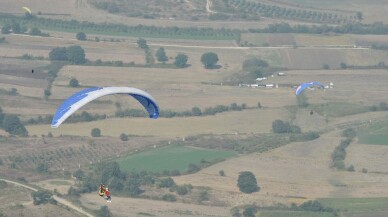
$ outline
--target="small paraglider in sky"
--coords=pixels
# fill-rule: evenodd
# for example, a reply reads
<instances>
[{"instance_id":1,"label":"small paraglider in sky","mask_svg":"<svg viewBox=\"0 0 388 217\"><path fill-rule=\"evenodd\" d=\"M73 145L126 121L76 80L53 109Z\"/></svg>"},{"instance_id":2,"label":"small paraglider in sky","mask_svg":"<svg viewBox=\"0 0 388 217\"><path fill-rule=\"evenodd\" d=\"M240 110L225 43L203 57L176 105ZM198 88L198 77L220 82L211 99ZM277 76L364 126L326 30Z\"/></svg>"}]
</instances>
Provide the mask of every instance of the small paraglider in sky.
<instances>
[{"instance_id":1,"label":"small paraglider in sky","mask_svg":"<svg viewBox=\"0 0 388 217\"><path fill-rule=\"evenodd\" d=\"M32 12L29 8L24 6L25 7L22 7L23 10L30 15L32 14Z\"/></svg>"}]
</instances>

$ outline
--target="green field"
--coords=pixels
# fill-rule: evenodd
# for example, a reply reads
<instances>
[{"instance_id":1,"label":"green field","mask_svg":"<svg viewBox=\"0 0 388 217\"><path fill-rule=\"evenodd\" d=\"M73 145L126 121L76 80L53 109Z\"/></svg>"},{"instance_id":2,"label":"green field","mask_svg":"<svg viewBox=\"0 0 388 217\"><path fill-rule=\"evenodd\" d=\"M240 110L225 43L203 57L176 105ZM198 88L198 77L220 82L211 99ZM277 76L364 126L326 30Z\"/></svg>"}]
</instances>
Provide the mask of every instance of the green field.
<instances>
[{"instance_id":1,"label":"green field","mask_svg":"<svg viewBox=\"0 0 388 217\"><path fill-rule=\"evenodd\" d=\"M358 137L358 142L362 144L386 145L388 145L388 123L387 121L384 121L380 122L374 123L364 128L359 130Z\"/></svg>"},{"instance_id":2,"label":"green field","mask_svg":"<svg viewBox=\"0 0 388 217\"><path fill-rule=\"evenodd\" d=\"M323 206L341 210L341 211L352 212L367 212L374 211L372 212L379 211L388 211L388 197L385 197L381 198L323 198L317 200L323 205Z\"/></svg>"},{"instance_id":3,"label":"green field","mask_svg":"<svg viewBox=\"0 0 388 217\"><path fill-rule=\"evenodd\" d=\"M190 163L196 164L200 163L202 159L207 161L211 161L219 159L224 159L235 156L235 152L229 151L202 149L181 146L171 145L173 146L168 146L154 149L131 155L116 161L119 163L121 169L128 171L136 170L138 171L142 170L156 172L160 172L166 170L178 170L182 172L185 171Z\"/></svg>"},{"instance_id":4,"label":"green field","mask_svg":"<svg viewBox=\"0 0 388 217\"><path fill-rule=\"evenodd\" d=\"M259 217L331 217L335 216L331 213L325 212L319 212L301 211L262 211L264 212L260 212Z\"/></svg>"},{"instance_id":5,"label":"green field","mask_svg":"<svg viewBox=\"0 0 388 217\"><path fill-rule=\"evenodd\" d=\"M358 137L358 142L364 144L382 145L388 145L388 134L364 134L359 136Z\"/></svg>"},{"instance_id":6,"label":"green field","mask_svg":"<svg viewBox=\"0 0 388 217\"><path fill-rule=\"evenodd\" d=\"M363 105L351 103L341 102L330 102L332 103L323 104L311 105L312 109L314 110L322 115L324 115L330 117L342 117L344 116L357 114L367 112L369 111L369 107Z\"/></svg>"}]
</instances>

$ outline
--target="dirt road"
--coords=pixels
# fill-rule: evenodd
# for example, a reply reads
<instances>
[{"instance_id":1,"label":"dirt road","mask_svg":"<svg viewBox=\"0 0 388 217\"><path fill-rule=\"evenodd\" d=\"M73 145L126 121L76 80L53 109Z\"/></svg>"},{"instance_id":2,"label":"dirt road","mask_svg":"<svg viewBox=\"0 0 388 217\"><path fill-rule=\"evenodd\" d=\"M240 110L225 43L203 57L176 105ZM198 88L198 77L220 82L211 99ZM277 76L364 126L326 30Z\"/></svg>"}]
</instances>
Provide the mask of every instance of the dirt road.
<instances>
[{"instance_id":1,"label":"dirt road","mask_svg":"<svg viewBox=\"0 0 388 217\"><path fill-rule=\"evenodd\" d=\"M74 210L88 217L95 217L95 216L85 211L81 208L76 206L70 202L65 199L59 197L55 195L53 195L53 197L57 202ZM13 181L5 179L1 179L0 177L0 181L4 181L8 183L16 185L30 190L35 192L39 190L30 186Z\"/></svg>"}]
</instances>

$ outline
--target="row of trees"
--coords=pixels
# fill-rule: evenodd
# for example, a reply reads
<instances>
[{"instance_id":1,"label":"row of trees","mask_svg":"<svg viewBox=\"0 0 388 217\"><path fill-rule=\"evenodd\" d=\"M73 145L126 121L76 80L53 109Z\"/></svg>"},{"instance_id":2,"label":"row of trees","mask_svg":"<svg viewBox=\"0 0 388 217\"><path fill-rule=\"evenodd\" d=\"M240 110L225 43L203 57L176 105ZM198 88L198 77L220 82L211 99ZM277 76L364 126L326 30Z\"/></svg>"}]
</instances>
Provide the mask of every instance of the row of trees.
<instances>
[{"instance_id":1,"label":"row of trees","mask_svg":"<svg viewBox=\"0 0 388 217\"><path fill-rule=\"evenodd\" d=\"M269 23L268 27L260 29L249 29L249 32L254 33L298 33L317 34L330 33L332 32L342 34L369 34L384 35L388 34L388 25L381 22L376 22L372 24L350 23L339 26L317 25L297 25L291 26L290 24L282 22L284 23L270 24Z\"/></svg>"},{"instance_id":2,"label":"row of trees","mask_svg":"<svg viewBox=\"0 0 388 217\"><path fill-rule=\"evenodd\" d=\"M202 110L198 107L194 107L190 110L179 112L168 110L161 110L159 116L162 117L170 118L177 117L200 116L215 115L215 114L224 112L229 111L240 111L246 109L247 109L247 105L244 103L240 105L237 104L237 103L233 103L229 106L222 105L218 105L214 107L208 107L203 110ZM145 110L137 109L128 109L122 110L120 109L115 112L115 116L118 117L145 117L148 115L143 111Z\"/></svg>"},{"instance_id":3,"label":"row of trees","mask_svg":"<svg viewBox=\"0 0 388 217\"><path fill-rule=\"evenodd\" d=\"M289 19L306 21L324 23L346 23L350 21L362 20L362 13L360 12L354 14L350 16L345 16L339 13L323 12L315 10L297 9L298 8L283 7L275 5L270 5L263 3L250 1L240 0L225 0L225 6L233 11L237 11L241 13L258 14L265 17L273 17Z\"/></svg>"},{"instance_id":4,"label":"row of trees","mask_svg":"<svg viewBox=\"0 0 388 217\"><path fill-rule=\"evenodd\" d=\"M299 205L292 203L290 207L285 206L287 205L279 204L275 206L265 207L260 207L256 205L246 205L242 207L235 207L231 209L231 215L234 217L255 217L257 212L260 211L269 210L281 210L286 212L283 213L289 213L286 211L294 211L301 212L305 211L306 212L310 212L310 216L315 216L317 215L313 214L311 212L322 213L327 213L327 216L339 217L338 210L328 207L323 206L319 201L313 200L314 201L310 200ZM317 216L326 216L326 214L318 214ZM240 212L240 208L244 209L243 210L242 215ZM274 216L278 216L275 213Z\"/></svg>"},{"instance_id":5,"label":"row of trees","mask_svg":"<svg viewBox=\"0 0 388 217\"><path fill-rule=\"evenodd\" d=\"M0 18L2 22L9 23L16 22L29 27L35 27L43 29L64 29L77 32L81 31L86 32L111 33L118 33L123 35L138 36L146 35L149 37L165 37L174 38L217 39L236 39L239 34L239 30L226 29L222 28L220 29L189 27L164 27L140 25L134 26L128 26L123 24L101 23L97 24L97 23L73 20L68 20L52 19L40 17L34 17L30 19L26 19L23 17L16 16L9 14L0 14Z\"/></svg>"},{"instance_id":6,"label":"row of trees","mask_svg":"<svg viewBox=\"0 0 388 217\"><path fill-rule=\"evenodd\" d=\"M1 31L2 34L8 34L12 32L12 33L19 34L28 34L34 36L49 36L49 34L48 33L44 33L39 29L35 27L28 29L27 27L23 26L21 26L18 22L14 21L11 23L7 23L2 26Z\"/></svg>"},{"instance_id":7,"label":"row of trees","mask_svg":"<svg viewBox=\"0 0 388 217\"><path fill-rule=\"evenodd\" d=\"M351 165L347 168L346 169L345 165L344 161L346 157L346 149L351 143L354 137L356 137L357 133L353 128L349 128L345 130L344 130L342 134L346 139L342 140L341 141L339 145L335 148L331 156L332 160L332 167L337 168L335 169L342 170L347 169L349 171L354 171L354 167L355 166Z\"/></svg>"}]
</instances>

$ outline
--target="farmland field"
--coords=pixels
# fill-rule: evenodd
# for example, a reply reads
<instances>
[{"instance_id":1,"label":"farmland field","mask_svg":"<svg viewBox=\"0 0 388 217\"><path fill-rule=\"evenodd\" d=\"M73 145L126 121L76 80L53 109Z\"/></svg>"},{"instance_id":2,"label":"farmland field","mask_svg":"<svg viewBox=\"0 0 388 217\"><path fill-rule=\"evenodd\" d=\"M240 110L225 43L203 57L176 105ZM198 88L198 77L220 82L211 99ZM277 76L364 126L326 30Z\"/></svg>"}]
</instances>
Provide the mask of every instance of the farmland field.
<instances>
[{"instance_id":1,"label":"farmland field","mask_svg":"<svg viewBox=\"0 0 388 217\"><path fill-rule=\"evenodd\" d=\"M386 206L388 202L388 198L384 197L380 197L382 198L321 198L317 200L325 206L330 207L335 209L346 210L351 212L355 212L380 211L388 211L388 207Z\"/></svg>"},{"instance_id":2,"label":"farmland field","mask_svg":"<svg viewBox=\"0 0 388 217\"><path fill-rule=\"evenodd\" d=\"M161 147L153 150L149 150L136 154L130 155L124 158L118 159L116 160L124 171L130 171L135 170L139 171L143 170L147 171L156 172L161 172L165 170L178 170L182 172L186 171L190 163L195 164L199 164L201 160L211 161L219 159L224 159L229 158L235 155L235 153L228 151L222 151L201 149L188 147L178 146L169 146L165 147Z\"/></svg>"},{"instance_id":3,"label":"farmland field","mask_svg":"<svg viewBox=\"0 0 388 217\"><path fill-rule=\"evenodd\" d=\"M335 216L331 213L319 212L312 212L304 211L306 212L300 211L301 212L293 211L263 211L257 216L262 217L333 217Z\"/></svg>"},{"instance_id":4,"label":"farmland field","mask_svg":"<svg viewBox=\"0 0 388 217\"><path fill-rule=\"evenodd\" d=\"M156 186L161 176L151 177L156 181L155 185L141 185L137 197L124 197L133 193L131 173L119 177L124 191L117 195L112 183L113 202L107 206L113 216L189 216L224 217L231 216L231 208L237 207L242 211L249 204L274 209L259 209L255 217L333 217L334 213L295 211L284 207L316 199L326 207L337 209L340 217L388 216L388 143L388 113L386 109L388 86L387 51L375 49L372 45L388 43L387 35L378 35L370 29L367 35L330 33L324 34L275 34L249 33L248 28L261 28L284 21L290 24L341 25L347 22L359 23L387 22L388 0L355 1L279 0L190 0L114 1L120 4L128 4L110 13L104 9L97 9L87 0L21 0L16 1L0 1L0 13L22 16L24 12L20 7L29 6L34 16L44 18L122 24L129 26L142 25L160 27L205 27L243 30L241 37L220 31L215 35L206 35L177 38L179 33L161 36L156 33L132 35L115 30L105 32L98 28L88 29L86 41L77 40L75 33L83 29L69 27L53 21L43 32L50 33L51 37L32 36L25 34L14 34L16 26L11 22L11 33L0 36L0 106L5 115L0 114L1 123L10 114L18 115L30 135L26 138L13 135L6 122L0 124L0 176L64 194L64 199L72 198L75 205L96 213L107 203L97 196L95 189L101 177L94 164L103 167L105 162L118 162L122 171L144 170L155 172L178 169L183 175L171 177L177 185L169 189ZM79 109L76 114L86 111L91 114L108 115L105 119L75 123L68 119L57 130L50 127L49 121L37 116L52 115L65 99L76 92L91 86L129 86L145 90L155 98L161 110L161 116L156 120L145 117L120 117L116 112L131 109L144 110L142 106L130 96L118 94L100 98ZM4 188L0 210L10 216L49 216L78 217L76 213L50 204L34 206L29 191L12 186ZM65 62L54 64L48 57L53 48L80 45L85 51L88 64L76 65ZM358 134L343 152L345 171L333 168L333 153L344 138L343 129L354 128ZM299 107L294 88L301 82L318 81L330 87L322 89L307 89L303 92L310 104L306 107ZM166 63L147 64L145 51L137 46L138 35L144 37L154 59L157 50L163 46L168 58ZM244 194L236 184L242 171L250 171L255 175L260 191ZM273 124L277 119L299 127L303 134L275 133ZM201 60L205 52L215 52L219 60L214 68L206 69ZM247 72L244 61L254 57L267 61L270 67L253 66L253 72ZM221 20L210 20L220 14L210 12L226 2L234 2L228 11L223 11L228 18ZM174 67L173 61L178 53L185 53L189 59L185 68ZM124 67L105 64L94 64L96 60L124 62ZM229 110L212 115L208 111L217 106L226 106ZM190 163L203 166L198 172L186 174ZM34 17L17 18L22 24L34 22ZM185 195L180 195L178 187L192 186ZM91 132L95 127L101 130L101 137L92 137ZM273 84L274 88L259 88L250 84ZM318 134L318 138L308 141L300 136ZM79 87L69 87L72 78L79 80ZM171 118L166 115L167 110L181 114ZM251 19L249 9L258 15L257 20L246 20ZM318 12L314 19L307 20L309 12ZM270 72L275 72L261 81L254 80ZM194 108L202 111L201 115L192 116ZM82 171L86 179L76 179ZM56 77L48 70L58 69ZM235 102L242 109L231 109ZM129 136L127 141L120 137L123 133ZM50 96L44 96L44 90L50 90ZM357 11L362 12L362 19L357 18ZM214 37L226 39L215 42ZM109 183L116 178L106 177Z\"/></svg>"}]
</instances>

